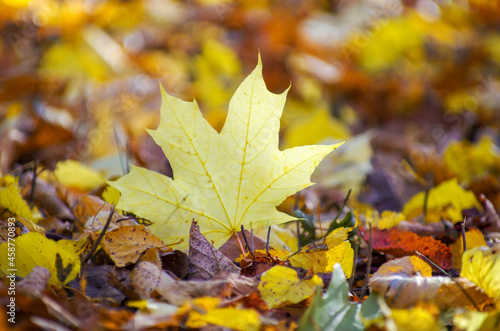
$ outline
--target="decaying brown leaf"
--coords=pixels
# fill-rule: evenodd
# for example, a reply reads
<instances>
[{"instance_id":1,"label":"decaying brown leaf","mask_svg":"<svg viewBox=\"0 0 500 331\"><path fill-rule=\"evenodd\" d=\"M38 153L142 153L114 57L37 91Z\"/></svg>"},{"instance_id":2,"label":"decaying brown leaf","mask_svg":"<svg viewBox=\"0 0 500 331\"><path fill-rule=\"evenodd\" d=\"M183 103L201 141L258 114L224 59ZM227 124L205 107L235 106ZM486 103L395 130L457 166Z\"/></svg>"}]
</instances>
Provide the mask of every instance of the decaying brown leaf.
<instances>
[{"instance_id":1,"label":"decaying brown leaf","mask_svg":"<svg viewBox=\"0 0 500 331\"><path fill-rule=\"evenodd\" d=\"M222 272L231 273L240 273L239 268L235 266L233 262L217 249L202 235L196 222L193 222L190 230L189 247L189 268L187 278L191 280L197 279L202 280L210 279Z\"/></svg>"}]
</instances>

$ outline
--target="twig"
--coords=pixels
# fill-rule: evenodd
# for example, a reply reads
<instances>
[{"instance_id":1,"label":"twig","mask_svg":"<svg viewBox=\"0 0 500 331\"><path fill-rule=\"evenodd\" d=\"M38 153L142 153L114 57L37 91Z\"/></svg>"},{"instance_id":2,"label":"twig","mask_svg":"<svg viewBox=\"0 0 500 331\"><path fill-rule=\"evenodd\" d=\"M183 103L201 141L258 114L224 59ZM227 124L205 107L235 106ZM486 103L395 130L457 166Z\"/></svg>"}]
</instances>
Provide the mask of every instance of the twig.
<instances>
[{"instance_id":1,"label":"twig","mask_svg":"<svg viewBox=\"0 0 500 331\"><path fill-rule=\"evenodd\" d=\"M271 226L269 226L268 229L268 231L266 245L266 254L269 254L269 244L270 240Z\"/></svg>"},{"instance_id":2,"label":"twig","mask_svg":"<svg viewBox=\"0 0 500 331\"><path fill-rule=\"evenodd\" d=\"M466 221L466 217L464 217L464 219L462 223L461 224L461 229L463 244L463 252L467 251L466 250L466 238L465 229Z\"/></svg>"},{"instance_id":3,"label":"twig","mask_svg":"<svg viewBox=\"0 0 500 331\"><path fill-rule=\"evenodd\" d=\"M456 284L469 300L476 310L481 311L473 299L469 294L457 280L437 265L420 252L416 250L415 249L415 254L416 254L430 264L435 268L447 276Z\"/></svg>"},{"instance_id":4,"label":"twig","mask_svg":"<svg viewBox=\"0 0 500 331\"><path fill-rule=\"evenodd\" d=\"M351 276L349 280L349 288L352 289L354 283L358 257L359 253L359 233L358 229L355 230L358 232L354 238L354 262L353 264Z\"/></svg>"},{"instance_id":5,"label":"twig","mask_svg":"<svg viewBox=\"0 0 500 331\"><path fill-rule=\"evenodd\" d=\"M361 292L361 296L359 297L363 298L368 285L368 282L371 269L372 260L373 246L372 244L373 240L373 236L372 225L373 224L369 223L369 233L368 254L368 258L365 278Z\"/></svg>"},{"instance_id":6,"label":"twig","mask_svg":"<svg viewBox=\"0 0 500 331\"><path fill-rule=\"evenodd\" d=\"M347 194L339 211L336 216L332 222L333 223L335 223L339 217L342 211L346 205L346 204L350 197L352 189L349 189L348 193Z\"/></svg>"},{"instance_id":7,"label":"twig","mask_svg":"<svg viewBox=\"0 0 500 331\"><path fill-rule=\"evenodd\" d=\"M107 229L108 228L115 210L115 206L113 205L110 210L107 220L97 239L92 246L90 250L84 257L81 262L81 269L80 276L81 276L84 269L83 267L86 263L92 256L99 245L103 238L106 233Z\"/></svg>"},{"instance_id":8,"label":"twig","mask_svg":"<svg viewBox=\"0 0 500 331\"><path fill-rule=\"evenodd\" d=\"M34 198L35 189L37 174L37 160L34 161L33 171L33 175L30 192L30 193L28 202L30 206L33 202Z\"/></svg>"},{"instance_id":9,"label":"twig","mask_svg":"<svg viewBox=\"0 0 500 331\"><path fill-rule=\"evenodd\" d=\"M254 231L252 227L251 232L251 251L254 251Z\"/></svg>"},{"instance_id":10,"label":"twig","mask_svg":"<svg viewBox=\"0 0 500 331\"><path fill-rule=\"evenodd\" d=\"M318 212L318 218L320 230L320 238L323 238L323 234L322 229L321 220L320 203L319 201L318 204L318 208L317 206Z\"/></svg>"},{"instance_id":11,"label":"twig","mask_svg":"<svg viewBox=\"0 0 500 331\"><path fill-rule=\"evenodd\" d=\"M241 225L241 231L245 242L247 247L249 250L254 259L256 258L247 240L247 238L245 232L244 227L245 226ZM244 256L245 258L245 255Z\"/></svg>"}]
</instances>

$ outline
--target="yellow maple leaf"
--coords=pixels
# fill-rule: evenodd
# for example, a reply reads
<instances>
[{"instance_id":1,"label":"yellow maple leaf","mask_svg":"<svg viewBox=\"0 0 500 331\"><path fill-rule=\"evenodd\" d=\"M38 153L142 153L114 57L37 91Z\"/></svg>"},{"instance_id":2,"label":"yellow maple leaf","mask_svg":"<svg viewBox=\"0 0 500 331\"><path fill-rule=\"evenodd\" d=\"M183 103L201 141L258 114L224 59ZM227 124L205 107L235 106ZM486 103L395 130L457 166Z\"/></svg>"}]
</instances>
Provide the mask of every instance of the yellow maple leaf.
<instances>
[{"instance_id":1,"label":"yellow maple leaf","mask_svg":"<svg viewBox=\"0 0 500 331\"><path fill-rule=\"evenodd\" d=\"M56 242L47 238L40 233L32 232L15 238L15 260L9 260L6 252L10 250L13 246L7 242L0 245L0 271L5 274L10 274L12 269L16 270L15 274L20 277L26 277L35 266L41 266L49 270L51 274L49 283L57 285L64 285L73 279L78 275L80 268L80 260L77 254L66 246L63 247Z\"/></svg>"},{"instance_id":2,"label":"yellow maple leaf","mask_svg":"<svg viewBox=\"0 0 500 331\"><path fill-rule=\"evenodd\" d=\"M18 179L12 176L8 175L0 179L0 207L7 209L14 215L23 217L29 219L33 219L33 215L27 203L22 198L20 190L18 186Z\"/></svg>"},{"instance_id":3,"label":"yellow maple leaf","mask_svg":"<svg viewBox=\"0 0 500 331\"><path fill-rule=\"evenodd\" d=\"M354 252L347 238L348 232L352 229L348 228L340 228L333 231L325 238L316 242L303 247L299 253L293 255L288 258L292 266L306 269L313 268L313 272L317 273L321 272L326 273L331 273L335 264L340 263L347 278L351 276L353 267Z\"/></svg>"},{"instance_id":4,"label":"yellow maple leaf","mask_svg":"<svg viewBox=\"0 0 500 331\"><path fill-rule=\"evenodd\" d=\"M494 248L489 248L486 246L482 246L469 249L464 252L462 258L462 268L460 276L468 279L478 286L496 303L498 308L500 305L500 255L499 253L500 245L497 244Z\"/></svg>"},{"instance_id":5,"label":"yellow maple leaf","mask_svg":"<svg viewBox=\"0 0 500 331\"><path fill-rule=\"evenodd\" d=\"M317 287L323 285L322 279L315 275L308 279L299 279L296 270L282 266L275 266L264 273L261 277L261 283L257 286L263 301L271 308L281 307L291 303L298 303L314 295Z\"/></svg>"},{"instance_id":6,"label":"yellow maple leaf","mask_svg":"<svg viewBox=\"0 0 500 331\"><path fill-rule=\"evenodd\" d=\"M239 87L230 102L227 119L220 134L207 123L195 102L186 102L170 96L162 89L161 121L158 129L148 131L166 155L172 167L175 180L143 168L133 167L129 174L110 184L122 193L117 207L153 221L152 232L167 243L182 241L176 248L187 248L189 228L193 219L198 222L202 234L218 248L231 236L241 230L241 224L249 229L287 222L295 218L280 212L275 208L288 196L312 184L309 177L320 161L341 144L296 147L282 151L278 150L278 134L286 93L274 94L268 91L262 76L262 65L259 57L258 65Z\"/></svg>"},{"instance_id":7,"label":"yellow maple leaf","mask_svg":"<svg viewBox=\"0 0 500 331\"><path fill-rule=\"evenodd\" d=\"M427 199L427 210L426 221L429 223L434 222L438 222L443 218L455 223L463 221L462 209L463 210L475 207L480 210L483 210L473 192L465 190L459 185L456 178L455 178L442 183L430 190ZM408 220L416 217L422 213L425 199L425 192L420 192L410 199L403 207L403 213Z\"/></svg>"}]
</instances>

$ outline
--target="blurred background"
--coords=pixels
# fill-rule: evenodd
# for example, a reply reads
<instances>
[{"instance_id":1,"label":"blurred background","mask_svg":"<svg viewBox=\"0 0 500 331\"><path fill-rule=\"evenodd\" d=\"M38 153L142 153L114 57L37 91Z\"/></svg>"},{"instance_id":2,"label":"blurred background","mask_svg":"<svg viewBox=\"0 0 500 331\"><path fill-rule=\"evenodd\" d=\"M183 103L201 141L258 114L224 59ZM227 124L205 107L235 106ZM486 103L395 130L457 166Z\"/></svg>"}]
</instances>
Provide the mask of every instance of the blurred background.
<instances>
[{"instance_id":1,"label":"blurred background","mask_svg":"<svg viewBox=\"0 0 500 331\"><path fill-rule=\"evenodd\" d=\"M0 0L0 173L6 174L35 160L52 169L59 160L74 159L102 172L108 178L125 174L129 162L166 174L172 174L163 154L143 129L158 126L160 101L159 81L170 94L186 100L196 99L207 120L218 130L223 126L230 97L246 75L255 67L259 51L262 58L265 81L272 92L281 93L292 84L282 120L280 148L347 140L342 147L323 161L314 176L319 194L305 199L309 209L315 208L319 199L327 209L329 201L342 201L349 188L360 207L370 205L377 210L399 210L412 195L452 178L477 194L484 193L498 209L500 205L500 154L498 150L500 111L500 2L487 0L433 1L429 0L273 1L242 1L218 0L176 1L156 0L106 1Z\"/></svg>"}]
</instances>

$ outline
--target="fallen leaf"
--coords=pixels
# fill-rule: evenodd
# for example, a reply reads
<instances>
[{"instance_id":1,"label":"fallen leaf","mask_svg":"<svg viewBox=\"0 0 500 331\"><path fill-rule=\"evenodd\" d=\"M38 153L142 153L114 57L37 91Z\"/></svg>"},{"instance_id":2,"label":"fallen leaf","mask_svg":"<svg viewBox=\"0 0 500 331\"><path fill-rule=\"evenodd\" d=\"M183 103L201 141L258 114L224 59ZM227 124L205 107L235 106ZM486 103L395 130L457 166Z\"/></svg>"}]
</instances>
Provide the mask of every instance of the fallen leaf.
<instances>
[{"instance_id":1,"label":"fallen leaf","mask_svg":"<svg viewBox=\"0 0 500 331\"><path fill-rule=\"evenodd\" d=\"M463 248L463 235L461 234L459 238L454 243L450 245L452 256L452 269L462 269L462 256L464 251ZM485 246L487 245L482 232L477 229L472 229L465 232L466 248L469 249L476 247Z\"/></svg>"},{"instance_id":2,"label":"fallen leaf","mask_svg":"<svg viewBox=\"0 0 500 331\"><path fill-rule=\"evenodd\" d=\"M249 331L254 330L256 331L260 329L260 317L258 312L253 309L241 309L230 307L218 308L219 302L217 298L204 297L193 300L191 304L193 308L189 314L186 323L187 328L201 328L209 324L219 326L233 330ZM203 302L208 300L208 303Z\"/></svg>"},{"instance_id":3,"label":"fallen leaf","mask_svg":"<svg viewBox=\"0 0 500 331\"><path fill-rule=\"evenodd\" d=\"M308 330L365 330L360 316L361 305L350 303L348 299L348 285L344 274L340 265L336 263L333 269L331 282L325 295L321 295L321 288L318 288L311 304L302 317L299 324L299 330L305 331Z\"/></svg>"},{"instance_id":4,"label":"fallen leaf","mask_svg":"<svg viewBox=\"0 0 500 331\"><path fill-rule=\"evenodd\" d=\"M354 252L350 244L347 240L348 232L352 230L351 228L340 228L331 232L329 235L322 239L305 246L296 254L291 255L288 260L292 266L307 269L312 268L314 273L331 273L335 264L340 263L345 274L350 277L352 273L354 257Z\"/></svg>"},{"instance_id":5,"label":"fallen leaf","mask_svg":"<svg viewBox=\"0 0 500 331\"><path fill-rule=\"evenodd\" d=\"M160 282L161 269L154 264L150 262L144 261L140 261L134 268L130 275L131 281L131 285L138 290L138 294L142 299L146 299L150 298L151 293L156 289Z\"/></svg>"},{"instance_id":6,"label":"fallen leaf","mask_svg":"<svg viewBox=\"0 0 500 331\"><path fill-rule=\"evenodd\" d=\"M176 276L180 279L183 279L187 277L188 271L189 260L187 254L177 250L173 250L175 251L165 253L160 257L162 265L162 269L170 272Z\"/></svg>"},{"instance_id":7,"label":"fallen leaf","mask_svg":"<svg viewBox=\"0 0 500 331\"><path fill-rule=\"evenodd\" d=\"M421 306L417 306L410 309L391 309L391 316L398 330L419 331L438 331L443 330L443 326L439 319L439 312L438 308L434 306L434 311L431 309L426 309Z\"/></svg>"},{"instance_id":8,"label":"fallen leaf","mask_svg":"<svg viewBox=\"0 0 500 331\"><path fill-rule=\"evenodd\" d=\"M469 331L500 331L500 326L498 322L500 318L500 313L497 309L497 311L486 312L470 311L459 313L453 316L453 321L454 325L462 330Z\"/></svg>"},{"instance_id":9,"label":"fallen leaf","mask_svg":"<svg viewBox=\"0 0 500 331\"><path fill-rule=\"evenodd\" d=\"M46 290L47 284L51 276L51 274L49 270L45 268L40 266L35 266L25 278L16 284L16 289L27 294L32 296L39 297L42 292Z\"/></svg>"},{"instance_id":10,"label":"fallen leaf","mask_svg":"<svg viewBox=\"0 0 500 331\"><path fill-rule=\"evenodd\" d=\"M132 167L131 172L118 180L109 184L121 191L120 201L117 207L153 221L152 230L158 237L172 243L181 241L178 247L187 247L188 226L193 219L199 223L201 233L218 248L232 235L240 230L242 225L249 229L277 224L293 220L291 216L278 212L275 208L288 196L310 185L310 175L321 160L340 145L324 146L305 146L279 151L278 146L279 121L285 100L285 93L278 95L268 92L262 77L262 68L260 60L257 67L242 83L231 100L225 125L219 134L205 121L195 102L185 102L170 96L162 89L162 113L159 129L148 132L162 148L172 167L175 180L139 167Z\"/></svg>"},{"instance_id":11,"label":"fallen leaf","mask_svg":"<svg viewBox=\"0 0 500 331\"><path fill-rule=\"evenodd\" d=\"M444 182L433 188L429 191L427 199L427 204L426 222L438 222L442 219L448 220L454 223L463 221L462 211L474 207L482 211L482 207L473 192L465 190L459 185L456 178ZM404 206L402 211L409 220L422 214L426 196L426 192L420 192L410 199Z\"/></svg>"},{"instance_id":12,"label":"fallen leaf","mask_svg":"<svg viewBox=\"0 0 500 331\"><path fill-rule=\"evenodd\" d=\"M315 275L308 279L299 279L297 272L293 269L282 266L275 266L264 273L261 277L261 281L258 287L261 297L270 308L275 308L285 306L292 303L298 303L314 295L317 287L322 287L323 285L322 279Z\"/></svg>"},{"instance_id":13,"label":"fallen leaf","mask_svg":"<svg viewBox=\"0 0 500 331\"><path fill-rule=\"evenodd\" d=\"M58 162L54 171L54 175L60 184L67 187L77 188L83 191L89 191L95 189L104 183L104 178L100 173L89 167L84 165L77 161L73 160L67 160Z\"/></svg>"},{"instance_id":14,"label":"fallen leaf","mask_svg":"<svg viewBox=\"0 0 500 331\"><path fill-rule=\"evenodd\" d=\"M383 296L390 307L399 308L406 308L414 306L416 302L421 301L428 302L434 299L441 285L448 279L444 277L432 277L432 271L430 266L419 258L415 256L409 256L384 263L370 279L369 284L370 288Z\"/></svg>"},{"instance_id":15,"label":"fallen leaf","mask_svg":"<svg viewBox=\"0 0 500 331\"><path fill-rule=\"evenodd\" d=\"M33 215L27 203L23 199L21 195L20 190L18 186L18 180L12 176L8 175L0 178L0 207L4 208L8 210L14 215L23 217L29 219L33 219Z\"/></svg>"},{"instance_id":16,"label":"fallen leaf","mask_svg":"<svg viewBox=\"0 0 500 331\"><path fill-rule=\"evenodd\" d=\"M499 253L500 247L499 243L492 248L485 246L477 247L466 250L463 254L462 259L462 268L460 276L468 279L478 286L494 301L498 308L500 305L500 255Z\"/></svg>"},{"instance_id":17,"label":"fallen leaf","mask_svg":"<svg viewBox=\"0 0 500 331\"><path fill-rule=\"evenodd\" d=\"M196 222L193 222L191 226L189 242L189 266L187 278L190 279L210 279L222 272L233 273L239 273L239 268L234 265L234 263L221 252L214 247L200 232L199 227Z\"/></svg>"},{"instance_id":18,"label":"fallen leaf","mask_svg":"<svg viewBox=\"0 0 500 331\"><path fill-rule=\"evenodd\" d=\"M443 152L443 156L446 166L458 177L461 182L470 183L473 179L481 176L485 176L488 172L494 172L500 170L499 166L500 160L500 154L491 137L484 135L476 145L466 140L458 141L454 141L449 144Z\"/></svg>"},{"instance_id":19,"label":"fallen leaf","mask_svg":"<svg viewBox=\"0 0 500 331\"><path fill-rule=\"evenodd\" d=\"M123 267L129 264L136 263L142 254L147 250L154 247L160 249L165 249L165 244L148 230L144 225L138 225L134 226L122 226L106 233L105 237L101 244L102 247L106 253L113 261L117 267Z\"/></svg>"},{"instance_id":20,"label":"fallen leaf","mask_svg":"<svg viewBox=\"0 0 500 331\"><path fill-rule=\"evenodd\" d=\"M450 248L441 242L429 236L420 237L416 234L412 232L400 231L397 229L393 229L389 231L376 229L372 229L373 238L372 245L374 250L390 254L396 257L400 257L414 254L415 250L417 250L442 268L448 270L451 266L451 252ZM369 234L368 231L365 235L365 240L369 240Z\"/></svg>"},{"instance_id":21,"label":"fallen leaf","mask_svg":"<svg viewBox=\"0 0 500 331\"><path fill-rule=\"evenodd\" d=\"M7 254L0 255L0 270L7 275L12 273L8 269L16 269L16 275L20 277L26 277L34 267L39 266L43 267L49 270L51 274L49 283L61 286L69 282L78 275L80 268L80 260L77 254L73 251L63 248L54 241L47 238L39 233L34 232L23 234L15 239L15 259L9 258ZM9 247L12 247L12 243L4 243L0 245L0 251L7 252Z\"/></svg>"}]
</instances>

